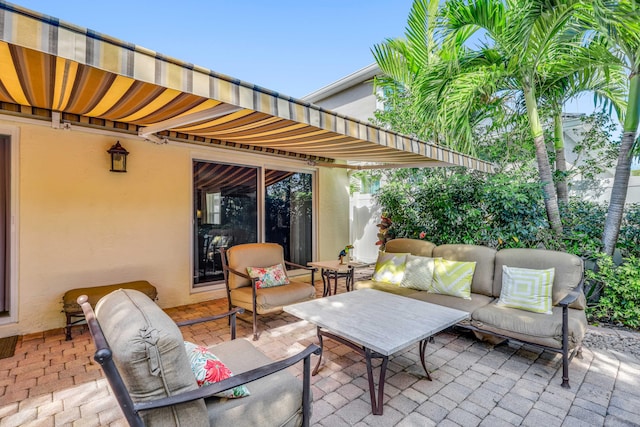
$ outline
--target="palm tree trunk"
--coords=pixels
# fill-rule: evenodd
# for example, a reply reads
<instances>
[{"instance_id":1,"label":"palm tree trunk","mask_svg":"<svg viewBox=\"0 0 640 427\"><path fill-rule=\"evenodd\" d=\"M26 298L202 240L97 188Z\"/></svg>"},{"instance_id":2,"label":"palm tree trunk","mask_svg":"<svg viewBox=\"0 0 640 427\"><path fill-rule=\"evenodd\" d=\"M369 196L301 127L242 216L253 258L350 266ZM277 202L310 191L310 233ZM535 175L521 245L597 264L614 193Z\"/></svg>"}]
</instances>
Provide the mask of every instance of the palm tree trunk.
<instances>
[{"instance_id":1,"label":"palm tree trunk","mask_svg":"<svg viewBox=\"0 0 640 427\"><path fill-rule=\"evenodd\" d=\"M612 256L616 245L622 220L629 182L632 158L631 151L636 138L638 126L640 119L640 76L636 73L630 78L629 101L623 128L624 128L614 179L610 201L602 238L603 252Z\"/></svg>"},{"instance_id":2,"label":"palm tree trunk","mask_svg":"<svg viewBox=\"0 0 640 427\"><path fill-rule=\"evenodd\" d=\"M551 169L545 143L543 130L541 125L537 108L535 93L532 87L524 87L524 92L527 111L534 140L538 169L541 182L543 186L543 191L545 207L550 226L557 236L561 236L563 231L556 192L551 171Z\"/></svg>"},{"instance_id":3,"label":"palm tree trunk","mask_svg":"<svg viewBox=\"0 0 640 427\"><path fill-rule=\"evenodd\" d=\"M554 143L556 155L555 164L556 162L556 171L559 172L556 181L556 185L558 202L561 204L568 205L568 189L566 177L566 172L567 168L566 166L565 149L562 120L561 111L557 111L554 116L554 133L555 139Z\"/></svg>"}]
</instances>

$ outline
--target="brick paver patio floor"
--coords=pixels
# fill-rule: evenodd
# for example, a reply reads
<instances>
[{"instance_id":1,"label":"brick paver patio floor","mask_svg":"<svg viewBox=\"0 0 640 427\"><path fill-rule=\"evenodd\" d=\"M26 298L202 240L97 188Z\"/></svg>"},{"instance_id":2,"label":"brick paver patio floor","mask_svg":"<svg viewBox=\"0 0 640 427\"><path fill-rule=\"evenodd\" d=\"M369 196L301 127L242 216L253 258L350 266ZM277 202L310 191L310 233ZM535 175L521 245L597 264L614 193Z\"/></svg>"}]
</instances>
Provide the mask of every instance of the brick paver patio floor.
<instances>
[{"instance_id":1,"label":"brick paver patio floor","mask_svg":"<svg viewBox=\"0 0 640 427\"><path fill-rule=\"evenodd\" d=\"M525 346L502 345L494 346L477 340L466 332L450 329L437 335L427 348L427 363L434 381L425 380L419 361L417 345L392 357L389 364L385 389L384 416L371 415L365 364L362 357L343 345L326 340L322 367L318 375L312 378L314 402L312 424L318 426L496 426L519 425L542 426L640 426L640 361L623 353L585 348L582 359L574 359L570 366L571 390L561 389L561 356ZM75 327L72 341L66 341L62 328L21 337L14 357L0 360L0 426L122 426L126 424L99 367L92 359L94 346L85 327ZM281 314L261 317L261 337L255 344L270 357L277 360L316 342L315 327L290 315ZM230 339L226 320L182 328L186 340L208 345ZM165 310L177 321L226 310L226 299ZM239 320L238 337L251 339L251 323Z\"/></svg>"}]
</instances>

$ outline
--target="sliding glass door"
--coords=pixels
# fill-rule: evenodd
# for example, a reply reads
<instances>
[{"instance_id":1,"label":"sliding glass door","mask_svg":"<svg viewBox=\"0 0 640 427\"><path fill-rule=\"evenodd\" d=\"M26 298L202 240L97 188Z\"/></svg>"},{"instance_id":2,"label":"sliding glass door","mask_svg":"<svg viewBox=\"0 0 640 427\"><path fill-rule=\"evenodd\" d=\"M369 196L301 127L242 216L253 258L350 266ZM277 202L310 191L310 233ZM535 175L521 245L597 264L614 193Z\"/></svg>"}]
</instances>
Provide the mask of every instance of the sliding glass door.
<instances>
[{"instance_id":1,"label":"sliding glass door","mask_svg":"<svg viewBox=\"0 0 640 427\"><path fill-rule=\"evenodd\" d=\"M313 207L312 175L308 173L271 169L262 170L256 167L200 161L193 161L194 245L194 287L207 285L224 280L219 250L239 244L263 241L278 243L284 247L285 260L304 265L312 259L312 235ZM258 230L264 229L264 240Z\"/></svg>"}]
</instances>

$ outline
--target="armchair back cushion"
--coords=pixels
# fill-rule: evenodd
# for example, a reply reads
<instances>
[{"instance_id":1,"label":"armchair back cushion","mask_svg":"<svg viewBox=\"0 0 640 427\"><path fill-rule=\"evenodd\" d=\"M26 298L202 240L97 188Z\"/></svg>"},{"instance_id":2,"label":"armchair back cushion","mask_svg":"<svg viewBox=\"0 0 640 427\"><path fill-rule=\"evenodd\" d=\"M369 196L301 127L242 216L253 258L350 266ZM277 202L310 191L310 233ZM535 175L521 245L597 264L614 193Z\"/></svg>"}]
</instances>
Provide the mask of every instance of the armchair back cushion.
<instances>
[{"instance_id":1,"label":"armchair back cushion","mask_svg":"<svg viewBox=\"0 0 640 427\"><path fill-rule=\"evenodd\" d=\"M557 251L533 249L521 249L504 249L497 252L495 261L494 294L499 297L502 287L502 266L535 269L539 270L553 268L555 269L552 294L552 306L556 304L580 284L584 273L583 260L575 255ZM585 310L586 306L586 300L583 293L570 307Z\"/></svg>"},{"instance_id":2,"label":"armchair back cushion","mask_svg":"<svg viewBox=\"0 0 640 427\"><path fill-rule=\"evenodd\" d=\"M144 294L135 290L121 289L104 296L96 306L95 312L105 337L113 352L113 359L134 402L143 402L169 396L198 388L185 349L182 335L172 319ZM145 425L162 426L198 426L210 424L203 399L196 401L165 408L151 410L141 414Z\"/></svg>"},{"instance_id":3,"label":"armchair back cushion","mask_svg":"<svg viewBox=\"0 0 640 427\"><path fill-rule=\"evenodd\" d=\"M463 244L446 244L435 247L433 251L433 257L440 257L446 260L455 261L472 262L476 262L476 265L471 285L471 292L488 296L497 296L493 294L494 272L494 262L496 255L496 250L483 246Z\"/></svg>"},{"instance_id":4,"label":"armchair back cushion","mask_svg":"<svg viewBox=\"0 0 640 427\"><path fill-rule=\"evenodd\" d=\"M226 251L226 255L229 268L247 275L247 267L269 267L278 264L285 265L283 248L279 244L273 243L252 243L233 246ZM251 286L251 282L248 278L241 277L235 274L229 274L228 281L228 285L231 290L243 287Z\"/></svg>"}]
</instances>

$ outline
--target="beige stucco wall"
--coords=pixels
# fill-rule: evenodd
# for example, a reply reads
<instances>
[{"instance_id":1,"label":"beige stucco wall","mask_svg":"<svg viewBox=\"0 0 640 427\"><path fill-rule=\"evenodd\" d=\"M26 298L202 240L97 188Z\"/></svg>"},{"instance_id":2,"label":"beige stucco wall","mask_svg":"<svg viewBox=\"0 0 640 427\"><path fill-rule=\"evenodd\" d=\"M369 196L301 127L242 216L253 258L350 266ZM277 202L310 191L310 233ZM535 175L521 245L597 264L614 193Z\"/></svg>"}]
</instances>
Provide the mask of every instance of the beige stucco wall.
<instances>
[{"instance_id":1,"label":"beige stucco wall","mask_svg":"<svg viewBox=\"0 0 640 427\"><path fill-rule=\"evenodd\" d=\"M213 150L184 144L156 145L134 137L125 138L121 135L86 132L78 128L71 131L53 129L49 126L29 124L0 119L0 125L16 126L19 130L18 294L18 323L0 325L0 336L32 333L64 326L61 298L67 289L146 279L158 288L160 307L171 307L225 296L223 289L191 292L191 224L192 158L207 158L242 163L244 157L228 150ZM348 235L348 183L344 171L323 170L319 175L317 209L319 243L317 253L320 257L333 252L339 237ZM106 151L117 139L129 152L127 173L120 174L109 172L109 157ZM255 162L272 162L271 158L253 156ZM290 166L300 166L299 161Z\"/></svg>"}]
</instances>

